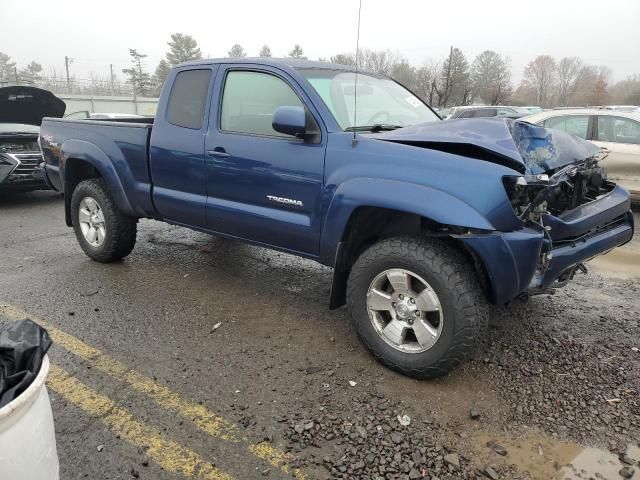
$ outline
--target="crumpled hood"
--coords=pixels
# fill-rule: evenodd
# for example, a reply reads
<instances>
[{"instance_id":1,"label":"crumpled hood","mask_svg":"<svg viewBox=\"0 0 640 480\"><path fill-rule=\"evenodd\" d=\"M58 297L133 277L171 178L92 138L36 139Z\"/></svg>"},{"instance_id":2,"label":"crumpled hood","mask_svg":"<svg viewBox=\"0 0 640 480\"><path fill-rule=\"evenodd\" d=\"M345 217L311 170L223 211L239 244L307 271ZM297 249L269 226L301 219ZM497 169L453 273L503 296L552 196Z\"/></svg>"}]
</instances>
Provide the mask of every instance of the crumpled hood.
<instances>
[{"instance_id":1,"label":"crumpled hood","mask_svg":"<svg viewBox=\"0 0 640 480\"><path fill-rule=\"evenodd\" d=\"M39 88L26 86L12 86L0 88L0 123L5 123L26 124L40 126L43 117L63 117L66 107L65 102L58 98L51 92Z\"/></svg>"},{"instance_id":2,"label":"crumpled hood","mask_svg":"<svg viewBox=\"0 0 640 480\"><path fill-rule=\"evenodd\" d=\"M464 119L427 123L372 135L371 138L449 152L505 165L528 174L539 174L590 158L598 154L601 149L592 143L562 131L542 127L519 120L489 118Z\"/></svg>"}]
</instances>

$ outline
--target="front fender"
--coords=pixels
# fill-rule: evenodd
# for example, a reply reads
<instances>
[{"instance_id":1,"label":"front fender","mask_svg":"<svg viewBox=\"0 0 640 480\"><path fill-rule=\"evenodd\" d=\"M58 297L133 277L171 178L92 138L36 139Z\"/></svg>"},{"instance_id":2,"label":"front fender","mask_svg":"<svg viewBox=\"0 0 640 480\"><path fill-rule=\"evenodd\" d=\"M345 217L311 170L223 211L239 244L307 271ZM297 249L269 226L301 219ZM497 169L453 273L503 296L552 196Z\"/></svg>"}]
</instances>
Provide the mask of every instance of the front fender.
<instances>
[{"instance_id":1,"label":"front fender","mask_svg":"<svg viewBox=\"0 0 640 480\"><path fill-rule=\"evenodd\" d=\"M359 207L376 207L396 210L421 216L442 224L484 230L494 230L493 226L485 217L472 207L458 198L439 190L413 183L393 180L360 177L348 180L342 183L335 189L324 217L324 221L320 252L323 263L333 265L338 244L342 239L347 224L354 210Z\"/></svg>"},{"instance_id":2,"label":"front fender","mask_svg":"<svg viewBox=\"0 0 640 480\"><path fill-rule=\"evenodd\" d=\"M86 141L74 139L69 139L62 144L60 155L60 172L61 176L64 181L64 193L69 202L73 192L68 190L69 182L71 178L71 173L67 168L68 159L77 159L92 165L101 175L108 187L114 201L119 210L127 215L134 216L138 215L126 193L124 186L114 166L114 162L107 154L94 144ZM126 161L121 163L126 165Z\"/></svg>"}]
</instances>

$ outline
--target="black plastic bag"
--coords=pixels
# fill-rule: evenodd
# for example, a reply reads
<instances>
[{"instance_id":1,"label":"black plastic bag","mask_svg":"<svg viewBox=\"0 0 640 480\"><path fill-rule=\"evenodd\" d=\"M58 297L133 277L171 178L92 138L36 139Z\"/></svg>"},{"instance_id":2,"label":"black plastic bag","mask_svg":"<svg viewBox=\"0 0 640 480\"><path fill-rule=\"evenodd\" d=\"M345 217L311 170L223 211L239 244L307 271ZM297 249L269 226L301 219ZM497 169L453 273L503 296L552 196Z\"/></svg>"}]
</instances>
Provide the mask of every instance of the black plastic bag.
<instances>
[{"instance_id":1,"label":"black plastic bag","mask_svg":"<svg viewBox=\"0 0 640 480\"><path fill-rule=\"evenodd\" d=\"M52 343L47 331L31 320L20 320L22 321L11 322L7 325L0 327L0 408L6 405L23 393L38 375L44 357Z\"/></svg>"}]
</instances>

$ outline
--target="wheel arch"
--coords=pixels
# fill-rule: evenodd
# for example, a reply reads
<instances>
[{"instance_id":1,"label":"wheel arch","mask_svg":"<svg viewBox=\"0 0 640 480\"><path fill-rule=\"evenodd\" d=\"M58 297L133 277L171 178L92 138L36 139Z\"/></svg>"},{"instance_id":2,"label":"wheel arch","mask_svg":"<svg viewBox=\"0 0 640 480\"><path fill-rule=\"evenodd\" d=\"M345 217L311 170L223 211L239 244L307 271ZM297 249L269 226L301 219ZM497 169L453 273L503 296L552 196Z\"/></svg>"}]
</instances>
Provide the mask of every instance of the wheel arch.
<instances>
[{"instance_id":1,"label":"wheel arch","mask_svg":"<svg viewBox=\"0 0 640 480\"><path fill-rule=\"evenodd\" d=\"M69 140L61 146L61 174L63 179L65 198L65 221L68 226L72 226L71 207L71 199L74 189L81 181L91 178L103 178L117 207L127 215L136 216L113 164L109 156L92 143L78 140Z\"/></svg>"},{"instance_id":2,"label":"wheel arch","mask_svg":"<svg viewBox=\"0 0 640 480\"><path fill-rule=\"evenodd\" d=\"M451 236L471 232L489 232L495 229L487 218L474 208L460 199L441 190L409 182L360 177L345 181L335 189L325 215L320 254L323 263L334 267L330 299L330 308L336 308L344 304L346 299L346 284L351 266L361 252L376 241L398 235L429 235L441 237L465 253L476 269L484 287L490 288L485 269L478 256L462 242Z\"/></svg>"}]
</instances>

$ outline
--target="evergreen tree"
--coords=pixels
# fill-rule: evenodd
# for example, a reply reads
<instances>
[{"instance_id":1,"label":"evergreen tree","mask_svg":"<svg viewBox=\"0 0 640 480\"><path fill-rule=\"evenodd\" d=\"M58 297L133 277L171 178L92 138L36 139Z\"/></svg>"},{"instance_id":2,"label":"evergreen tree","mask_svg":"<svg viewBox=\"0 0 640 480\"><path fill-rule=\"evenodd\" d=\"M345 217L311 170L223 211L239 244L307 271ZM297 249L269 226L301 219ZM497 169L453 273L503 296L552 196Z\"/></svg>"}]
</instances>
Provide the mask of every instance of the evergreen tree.
<instances>
[{"instance_id":1,"label":"evergreen tree","mask_svg":"<svg viewBox=\"0 0 640 480\"><path fill-rule=\"evenodd\" d=\"M148 55L140 53L135 49L129 49L131 59L132 67L121 71L128 76L128 83L132 85L136 94L145 96L149 94L152 86L151 76L145 71L143 61Z\"/></svg>"},{"instance_id":2,"label":"evergreen tree","mask_svg":"<svg viewBox=\"0 0 640 480\"><path fill-rule=\"evenodd\" d=\"M260 50L259 55L261 57L272 57L272 53L270 48L265 43Z\"/></svg>"},{"instance_id":3,"label":"evergreen tree","mask_svg":"<svg viewBox=\"0 0 640 480\"><path fill-rule=\"evenodd\" d=\"M21 81L30 84L37 84L42 78L41 74L43 67L38 63L33 61L24 68L20 70L19 74Z\"/></svg>"},{"instance_id":4,"label":"evergreen tree","mask_svg":"<svg viewBox=\"0 0 640 480\"><path fill-rule=\"evenodd\" d=\"M170 35L171 39L168 43L169 50L166 54L166 61L170 67L172 67L186 61L202 58L202 53L195 40L189 35L178 33L174 33Z\"/></svg>"},{"instance_id":5,"label":"evergreen tree","mask_svg":"<svg viewBox=\"0 0 640 480\"><path fill-rule=\"evenodd\" d=\"M0 52L0 82L7 82L10 80L15 80L15 62L11 62L10 56Z\"/></svg>"},{"instance_id":6,"label":"evergreen tree","mask_svg":"<svg viewBox=\"0 0 640 480\"><path fill-rule=\"evenodd\" d=\"M308 58L304 56L304 53L302 48L299 44L295 44L293 49L289 52L288 57L292 58L301 59L305 59Z\"/></svg>"},{"instance_id":7,"label":"evergreen tree","mask_svg":"<svg viewBox=\"0 0 640 480\"><path fill-rule=\"evenodd\" d=\"M242 46L238 44L234 44L228 53L228 57L233 58L237 58L246 57L246 53Z\"/></svg>"},{"instance_id":8,"label":"evergreen tree","mask_svg":"<svg viewBox=\"0 0 640 480\"><path fill-rule=\"evenodd\" d=\"M482 102L491 105L497 105L505 103L511 95L511 74L508 60L494 51L486 50L477 56L472 65L471 72L472 81L475 94L480 98Z\"/></svg>"},{"instance_id":9,"label":"evergreen tree","mask_svg":"<svg viewBox=\"0 0 640 480\"><path fill-rule=\"evenodd\" d=\"M171 69L171 67L168 62L164 58L159 63L155 70L153 78L155 89L155 93L158 95Z\"/></svg>"},{"instance_id":10,"label":"evergreen tree","mask_svg":"<svg viewBox=\"0 0 640 480\"><path fill-rule=\"evenodd\" d=\"M441 70L438 88L439 106L466 105L470 104L472 100L472 88L468 62L460 49L451 47L450 54L444 62Z\"/></svg>"}]
</instances>

